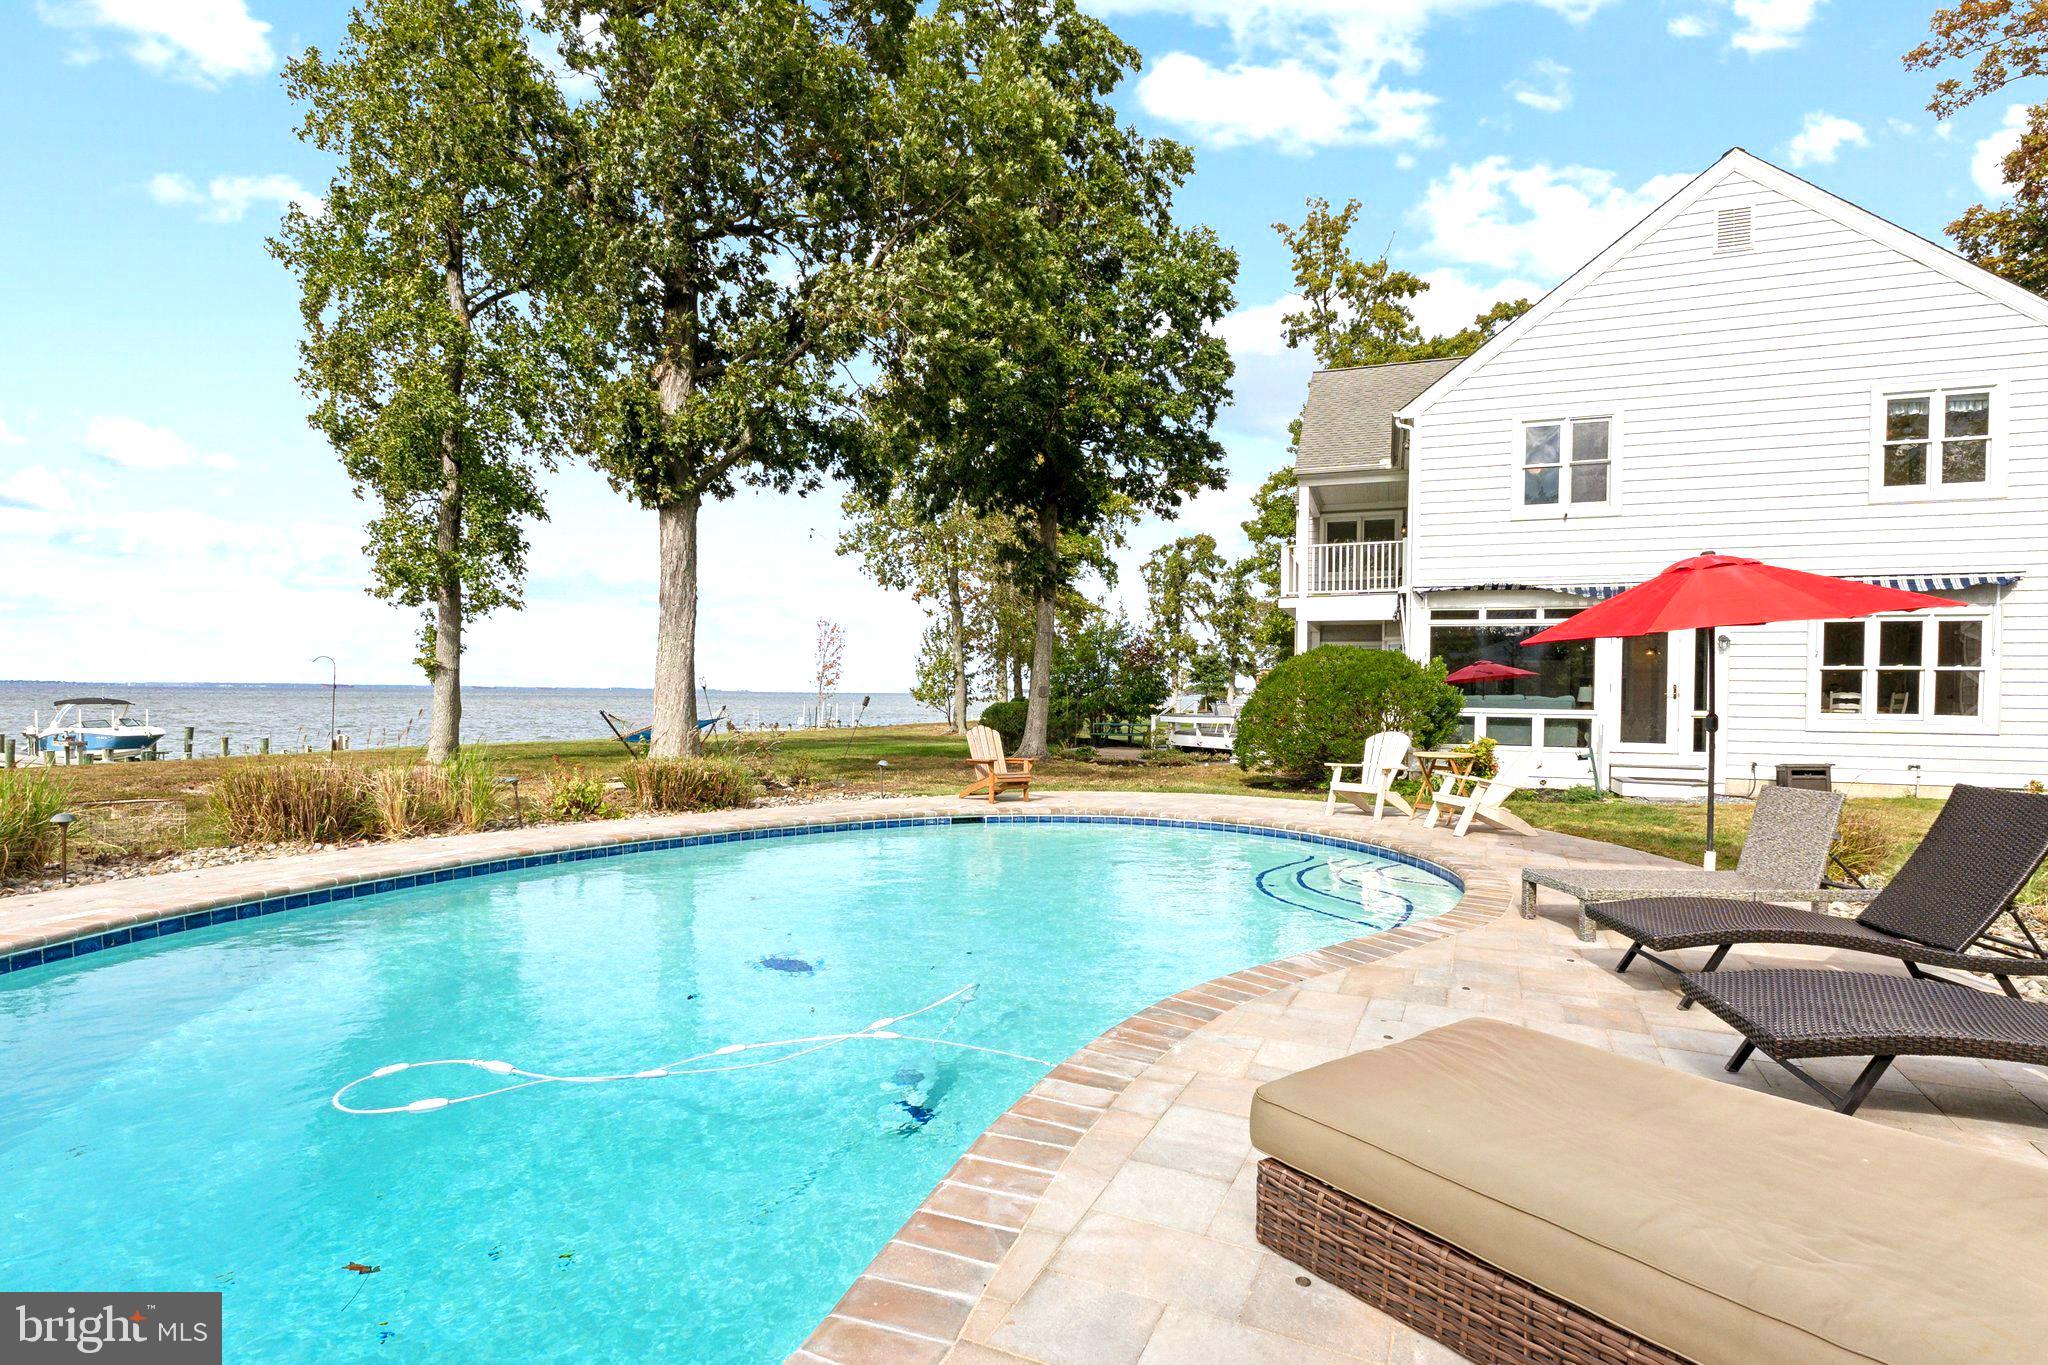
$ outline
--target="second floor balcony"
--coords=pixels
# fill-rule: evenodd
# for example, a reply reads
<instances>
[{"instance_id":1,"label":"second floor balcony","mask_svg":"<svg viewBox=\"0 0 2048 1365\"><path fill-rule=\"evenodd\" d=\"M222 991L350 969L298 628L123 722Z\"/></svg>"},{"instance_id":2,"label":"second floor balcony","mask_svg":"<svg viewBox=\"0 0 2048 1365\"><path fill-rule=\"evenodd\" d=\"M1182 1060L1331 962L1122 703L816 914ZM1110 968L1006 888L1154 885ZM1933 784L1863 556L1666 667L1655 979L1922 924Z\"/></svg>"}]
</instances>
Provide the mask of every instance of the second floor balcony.
<instances>
[{"instance_id":1,"label":"second floor balcony","mask_svg":"<svg viewBox=\"0 0 2048 1365\"><path fill-rule=\"evenodd\" d=\"M1403 586L1405 541L1399 540L1299 544L1290 543L1281 551L1281 595L1285 597L1330 596L1395 592Z\"/></svg>"}]
</instances>

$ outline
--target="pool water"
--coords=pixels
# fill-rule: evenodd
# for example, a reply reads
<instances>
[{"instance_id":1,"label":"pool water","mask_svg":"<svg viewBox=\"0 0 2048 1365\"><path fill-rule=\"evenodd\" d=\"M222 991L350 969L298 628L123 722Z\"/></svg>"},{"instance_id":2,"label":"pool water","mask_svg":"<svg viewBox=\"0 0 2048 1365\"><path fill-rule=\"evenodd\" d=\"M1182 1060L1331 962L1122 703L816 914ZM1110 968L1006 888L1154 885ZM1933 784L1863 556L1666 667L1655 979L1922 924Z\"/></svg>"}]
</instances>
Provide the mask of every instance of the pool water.
<instances>
[{"instance_id":1,"label":"pool water","mask_svg":"<svg viewBox=\"0 0 2048 1365\"><path fill-rule=\"evenodd\" d=\"M221 1290L229 1360L403 1357L774 1360L795 1347L967 1146L1047 1069L1042 1063L905 1038L860 1038L752 1069L592 1085L546 1084L423 1113L352 1115L329 1102L345 1084L352 1107L393 1107L493 1089L519 1079L460 1067L369 1074L392 1063L472 1057L555 1074L632 1073L730 1045L854 1032L974 986L974 992L897 1026L901 1031L1055 1062L1154 1000L1222 973L1440 913L1459 893L1433 873L1360 853L1274 837L1164 827L1002 823L844 832L680 849L479 877L220 926L0 977L0 1285L17 1290ZM709 1058L773 1062L791 1046Z\"/></svg>"}]
</instances>

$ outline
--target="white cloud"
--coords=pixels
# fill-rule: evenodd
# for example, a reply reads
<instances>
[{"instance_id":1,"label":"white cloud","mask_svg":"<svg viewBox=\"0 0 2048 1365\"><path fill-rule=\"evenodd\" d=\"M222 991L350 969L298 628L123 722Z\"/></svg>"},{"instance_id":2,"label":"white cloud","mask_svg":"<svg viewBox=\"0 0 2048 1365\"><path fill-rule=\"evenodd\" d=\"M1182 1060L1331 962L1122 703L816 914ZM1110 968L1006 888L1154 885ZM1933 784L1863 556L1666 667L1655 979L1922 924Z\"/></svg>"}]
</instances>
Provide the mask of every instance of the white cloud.
<instances>
[{"instance_id":1,"label":"white cloud","mask_svg":"<svg viewBox=\"0 0 2048 1365\"><path fill-rule=\"evenodd\" d=\"M1545 58L1531 63L1525 79L1510 84L1508 90L1517 102L1542 112L1553 113L1561 112L1570 105L1573 95L1570 83L1571 68Z\"/></svg>"},{"instance_id":2,"label":"white cloud","mask_svg":"<svg viewBox=\"0 0 2048 1365\"><path fill-rule=\"evenodd\" d=\"M1283 320L1286 315L1301 308L1304 302L1299 294L1289 293L1269 303L1242 307L1225 317L1214 330L1228 345L1234 358L1241 359L1247 356L1280 356L1288 352L1283 333Z\"/></svg>"},{"instance_id":3,"label":"white cloud","mask_svg":"<svg viewBox=\"0 0 2048 1365\"><path fill-rule=\"evenodd\" d=\"M1170 52L1149 65L1136 88L1141 105L1150 113L1218 146L1266 142L1293 153L1331 145L1427 143L1434 95L1393 79L1399 73L1415 73L1423 64L1423 38L1433 21L1508 4L1533 5L1573 22L1583 22L1613 0L1083 0L1087 7L1103 15L1160 14L1228 31L1233 50L1231 59L1220 64L1184 51Z\"/></svg>"},{"instance_id":4,"label":"white cloud","mask_svg":"<svg viewBox=\"0 0 2048 1365\"><path fill-rule=\"evenodd\" d=\"M1292 59L1269 65L1239 63L1222 69L1188 53L1168 53L1142 78L1137 91L1145 111L1185 129L1203 141L1221 148L1265 141L1288 153L1305 153L1324 146L1361 143L1386 144L1418 141L1427 137L1434 96L1419 91L1390 89L1340 72L1320 72Z\"/></svg>"},{"instance_id":5,"label":"white cloud","mask_svg":"<svg viewBox=\"0 0 2048 1365\"><path fill-rule=\"evenodd\" d=\"M1416 215L1431 234L1427 249L1446 260L1554 280L1570 272L1628 229L1691 178L1684 175L1661 175L1630 188L1610 172L1581 165L1555 167L1542 163L1518 168L1498 154L1469 165L1457 165L1429 185Z\"/></svg>"},{"instance_id":6,"label":"white cloud","mask_svg":"<svg viewBox=\"0 0 2048 1365\"><path fill-rule=\"evenodd\" d=\"M295 204L313 218L325 213L324 201L293 178L283 174L214 177L203 187L184 174L158 173L147 182L148 195L159 204L199 208L202 220L219 223L239 222L253 205L268 204L280 209Z\"/></svg>"},{"instance_id":7,"label":"white cloud","mask_svg":"<svg viewBox=\"0 0 2048 1365\"><path fill-rule=\"evenodd\" d=\"M88 424L82 443L87 451L119 467L139 471L159 471L199 465L210 469L225 470L237 467L232 457L222 454L200 452L181 436L166 428L154 426L136 419L117 416L95 416Z\"/></svg>"},{"instance_id":8,"label":"white cloud","mask_svg":"<svg viewBox=\"0 0 2048 1365\"><path fill-rule=\"evenodd\" d=\"M146 68L209 87L231 77L261 75L270 70L276 58L267 37L271 26L250 16L244 0L38 0L37 11L46 23L79 33L84 39L102 31L118 35L130 57ZM89 49L73 52L73 59L90 59Z\"/></svg>"},{"instance_id":9,"label":"white cloud","mask_svg":"<svg viewBox=\"0 0 2048 1365\"><path fill-rule=\"evenodd\" d=\"M1671 37L1683 39L1696 39L1706 36L1712 29L1707 19L1698 15L1682 15L1672 18L1667 24L1667 31Z\"/></svg>"},{"instance_id":10,"label":"white cloud","mask_svg":"<svg viewBox=\"0 0 2048 1365\"><path fill-rule=\"evenodd\" d=\"M1833 164L1843 146L1868 147L1869 140L1864 128L1854 121L1835 115L1818 111L1807 114L1800 130L1787 144L1786 153L1790 166L1799 167L1815 164Z\"/></svg>"},{"instance_id":11,"label":"white cloud","mask_svg":"<svg viewBox=\"0 0 2048 1365\"><path fill-rule=\"evenodd\" d=\"M1414 315L1424 335L1446 335L1461 331L1498 303L1522 299L1533 301L1547 291L1545 286L1526 279L1511 277L1501 279L1491 284L1481 284L1454 267L1422 272L1421 278L1431 287L1412 302Z\"/></svg>"},{"instance_id":12,"label":"white cloud","mask_svg":"<svg viewBox=\"0 0 2048 1365\"><path fill-rule=\"evenodd\" d=\"M1753 54L1794 47L1798 43L1815 17L1822 0L1732 0L1731 8L1735 17L1743 25L1730 37L1731 46Z\"/></svg>"},{"instance_id":13,"label":"white cloud","mask_svg":"<svg viewBox=\"0 0 2048 1365\"><path fill-rule=\"evenodd\" d=\"M0 481L0 511L64 512L72 508L70 491L60 478L42 465L31 465Z\"/></svg>"},{"instance_id":14,"label":"white cloud","mask_svg":"<svg viewBox=\"0 0 2048 1365\"><path fill-rule=\"evenodd\" d=\"M2028 108L2020 103L2008 107L1998 128L1977 143L1971 159L1972 179L1984 194L2001 200L2010 196L2014 189L2005 179L2003 161L2017 146L2028 121Z\"/></svg>"}]
</instances>

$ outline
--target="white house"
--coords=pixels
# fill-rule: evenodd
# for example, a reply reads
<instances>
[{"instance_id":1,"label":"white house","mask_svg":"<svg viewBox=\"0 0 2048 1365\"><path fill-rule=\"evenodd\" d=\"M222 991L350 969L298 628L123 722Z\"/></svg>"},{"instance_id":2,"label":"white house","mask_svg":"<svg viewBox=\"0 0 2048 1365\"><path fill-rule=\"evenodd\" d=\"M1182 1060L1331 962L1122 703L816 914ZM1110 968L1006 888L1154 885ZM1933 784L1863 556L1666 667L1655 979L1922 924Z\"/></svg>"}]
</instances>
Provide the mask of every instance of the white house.
<instances>
[{"instance_id":1,"label":"white house","mask_svg":"<svg viewBox=\"0 0 2048 1365\"><path fill-rule=\"evenodd\" d=\"M1545 776L1658 794L1700 790L1705 772L1695 705L1709 666L1718 669L1725 790L1745 795L1784 763L1830 763L1838 787L1940 791L1956 781L2012 786L2048 779L2048 302L1739 149L1727 154L1468 359L1321 372L1312 380L1300 443L1297 541L1284 552L1282 606L1295 616L1297 648L1340 642L1443 657L1454 667L1484 657L1538 669L1538 678L1471 689L1464 731L1537 750ZM1518 651L1517 639L1703 549L1942 594L1967 606L1897 618L1725 629L1712 647L1689 634Z\"/></svg>"}]
</instances>

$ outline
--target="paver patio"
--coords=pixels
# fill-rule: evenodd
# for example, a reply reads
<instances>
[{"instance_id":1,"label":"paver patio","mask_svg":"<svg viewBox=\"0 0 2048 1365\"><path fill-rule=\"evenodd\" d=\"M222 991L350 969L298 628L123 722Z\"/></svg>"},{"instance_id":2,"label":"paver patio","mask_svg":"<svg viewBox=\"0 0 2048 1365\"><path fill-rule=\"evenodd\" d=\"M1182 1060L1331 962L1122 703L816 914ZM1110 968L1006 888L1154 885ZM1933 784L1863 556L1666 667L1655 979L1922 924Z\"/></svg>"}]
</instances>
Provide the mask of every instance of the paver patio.
<instances>
[{"instance_id":1,"label":"paver patio","mask_svg":"<svg viewBox=\"0 0 2048 1365\"><path fill-rule=\"evenodd\" d=\"M1764 1059L1732 1078L1721 1069L1735 1036L1706 1011L1678 1011L1670 980L1647 965L1618 977L1613 943L1579 944L1561 898L1527 922L1511 908L1518 869L1530 863L1651 863L1645 855L1561 835L1453 837L1400 819L1379 822L1290 800L1162 794L1066 793L1032 800L1032 813L1122 814L1253 823L1345 835L1431 858L1464 877L1468 893L1457 909L1427 924L1199 984L1125 1022L1054 1071L993 1125L889 1243L797 1356L840 1361L1438 1361L1456 1357L1256 1245L1248 1116L1252 1091L1264 1080L1479 1013L1720 1080L1815 1102L1799 1083ZM16 897L0 903L0 953L177 911L527 853L692 833L930 814L985 814L983 803L894 798L537 829L383 845ZM1858 1115L2022 1160L2048 1162L2048 1075L2025 1067L1965 1060L1902 1059ZM1776 948L1749 954L1752 964L1829 963L1828 953ZM1845 1081L1858 1062L1816 1063L1823 1078Z\"/></svg>"}]
</instances>

